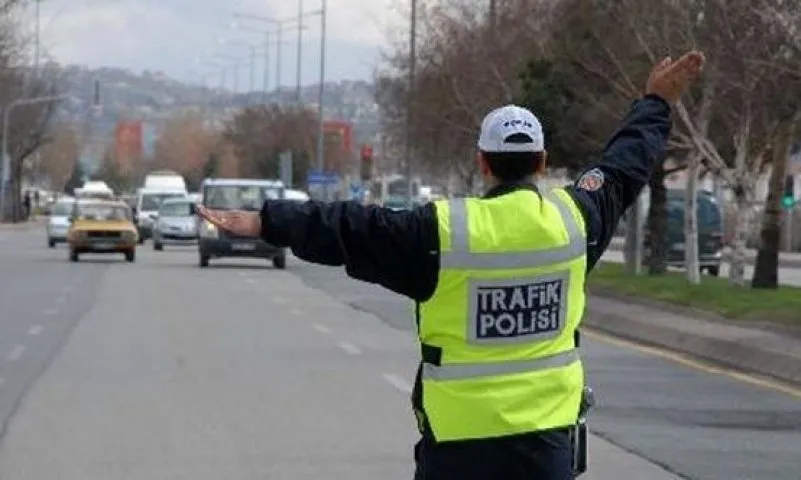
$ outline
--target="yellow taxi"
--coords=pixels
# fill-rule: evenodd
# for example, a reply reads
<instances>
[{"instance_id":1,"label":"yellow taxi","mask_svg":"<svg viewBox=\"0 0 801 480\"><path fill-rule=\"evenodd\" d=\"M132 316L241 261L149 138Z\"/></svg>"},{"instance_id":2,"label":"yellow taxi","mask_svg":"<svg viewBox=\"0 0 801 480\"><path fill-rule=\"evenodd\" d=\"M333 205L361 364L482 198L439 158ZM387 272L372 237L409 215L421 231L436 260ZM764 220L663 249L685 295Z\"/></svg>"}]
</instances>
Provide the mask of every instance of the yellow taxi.
<instances>
[{"instance_id":1,"label":"yellow taxi","mask_svg":"<svg viewBox=\"0 0 801 480\"><path fill-rule=\"evenodd\" d=\"M127 262L134 262L138 236L137 229L133 221L132 209L122 201L93 198L78 199L74 202L70 218L70 226L67 233L67 240L69 247L69 257L71 261L78 262L80 254L91 253L114 254L123 253Z\"/></svg>"}]
</instances>

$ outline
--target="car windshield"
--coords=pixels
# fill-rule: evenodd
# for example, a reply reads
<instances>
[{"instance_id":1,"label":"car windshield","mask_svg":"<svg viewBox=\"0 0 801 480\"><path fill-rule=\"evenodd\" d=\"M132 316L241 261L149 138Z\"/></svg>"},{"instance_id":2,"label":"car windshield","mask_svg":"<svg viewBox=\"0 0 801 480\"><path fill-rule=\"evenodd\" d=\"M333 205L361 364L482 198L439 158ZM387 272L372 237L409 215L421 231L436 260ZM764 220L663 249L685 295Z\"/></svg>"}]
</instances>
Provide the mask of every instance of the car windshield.
<instances>
[{"instance_id":1,"label":"car windshield","mask_svg":"<svg viewBox=\"0 0 801 480\"><path fill-rule=\"evenodd\" d=\"M209 186L204 189L204 205L211 209L221 209L225 210L234 209L257 211L260 210L265 200L280 198L280 192L278 188L272 187L248 185L228 185L224 186Z\"/></svg>"},{"instance_id":2,"label":"car windshield","mask_svg":"<svg viewBox=\"0 0 801 480\"><path fill-rule=\"evenodd\" d=\"M61 202L53 204L51 211L51 216L58 216L63 217L70 216L73 207L73 203Z\"/></svg>"},{"instance_id":3,"label":"car windshield","mask_svg":"<svg viewBox=\"0 0 801 480\"><path fill-rule=\"evenodd\" d=\"M159 211L159 215L163 217L172 217L189 216L193 215L191 203L187 202L166 202L161 205Z\"/></svg>"},{"instance_id":4,"label":"car windshield","mask_svg":"<svg viewBox=\"0 0 801 480\"><path fill-rule=\"evenodd\" d=\"M79 219L94 220L126 220L130 219L130 216L128 208L118 205L96 204L86 204L80 205L76 208L76 215Z\"/></svg>"},{"instance_id":5,"label":"car windshield","mask_svg":"<svg viewBox=\"0 0 801 480\"><path fill-rule=\"evenodd\" d=\"M697 219L699 227L708 228L719 228L721 224L721 214L715 202L703 196L699 196L697 203ZM668 217L674 221L683 223L685 202L684 198L674 197L668 199L667 205Z\"/></svg>"},{"instance_id":6,"label":"car windshield","mask_svg":"<svg viewBox=\"0 0 801 480\"><path fill-rule=\"evenodd\" d=\"M177 198L185 196L179 193L148 193L146 194L142 194L141 209L143 211L158 211L162 202L166 199L171 198Z\"/></svg>"}]
</instances>

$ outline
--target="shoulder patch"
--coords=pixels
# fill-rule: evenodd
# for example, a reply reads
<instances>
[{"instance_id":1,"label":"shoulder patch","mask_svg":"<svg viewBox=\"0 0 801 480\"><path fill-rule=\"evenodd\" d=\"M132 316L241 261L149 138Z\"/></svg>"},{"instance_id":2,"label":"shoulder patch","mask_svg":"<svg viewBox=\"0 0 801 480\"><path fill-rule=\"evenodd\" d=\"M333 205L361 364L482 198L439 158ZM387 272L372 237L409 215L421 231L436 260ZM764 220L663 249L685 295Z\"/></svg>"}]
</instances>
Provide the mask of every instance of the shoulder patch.
<instances>
[{"instance_id":1,"label":"shoulder patch","mask_svg":"<svg viewBox=\"0 0 801 480\"><path fill-rule=\"evenodd\" d=\"M582 175L576 182L576 187L586 191L597 191L603 186L605 179L603 172L597 168L593 168Z\"/></svg>"}]
</instances>

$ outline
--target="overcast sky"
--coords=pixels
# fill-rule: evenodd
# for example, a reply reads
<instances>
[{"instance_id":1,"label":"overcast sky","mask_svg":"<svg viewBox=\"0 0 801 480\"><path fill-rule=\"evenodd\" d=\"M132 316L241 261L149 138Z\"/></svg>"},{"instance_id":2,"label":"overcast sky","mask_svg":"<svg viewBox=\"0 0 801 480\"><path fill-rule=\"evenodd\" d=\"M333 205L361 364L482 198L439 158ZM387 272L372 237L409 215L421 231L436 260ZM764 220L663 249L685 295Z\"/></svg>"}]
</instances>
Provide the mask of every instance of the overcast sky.
<instances>
[{"instance_id":1,"label":"overcast sky","mask_svg":"<svg viewBox=\"0 0 801 480\"><path fill-rule=\"evenodd\" d=\"M220 60L220 55L248 57L247 43L258 43L260 49L256 76L258 88L262 85L264 36L257 31L268 28L268 24L252 20L235 20L234 12L247 13L275 18L297 16L298 0L41 0L41 38L43 49L61 63L74 63L92 66L117 66L139 71L146 69L163 71L172 77L195 81L204 74L210 82L220 83L220 69L213 67L214 63L231 64L232 60ZM399 3L392 0L328 0L327 80L370 79L374 68L378 63L380 48L387 43L387 29L402 26L402 16L388 6ZM308 29L304 31L302 77L303 84L316 83L319 77L320 16L307 18ZM282 85L295 85L297 30L284 34L286 43L282 50ZM275 87L275 48L270 50L270 89ZM239 84L242 89L248 86L249 76L248 66L240 69ZM320 0L303 0L305 11L320 10ZM34 15L32 6L25 15L26 24L31 26ZM233 68L226 77L229 88L233 86Z\"/></svg>"}]
</instances>

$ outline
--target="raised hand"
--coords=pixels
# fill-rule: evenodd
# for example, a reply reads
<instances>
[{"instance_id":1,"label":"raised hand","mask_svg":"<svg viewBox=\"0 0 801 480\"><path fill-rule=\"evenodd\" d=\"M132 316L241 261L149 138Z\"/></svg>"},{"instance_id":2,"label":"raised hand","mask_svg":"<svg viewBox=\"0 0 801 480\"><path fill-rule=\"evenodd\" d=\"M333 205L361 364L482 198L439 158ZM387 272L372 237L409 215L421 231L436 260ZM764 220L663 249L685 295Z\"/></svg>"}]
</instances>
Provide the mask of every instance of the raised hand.
<instances>
[{"instance_id":1,"label":"raised hand","mask_svg":"<svg viewBox=\"0 0 801 480\"><path fill-rule=\"evenodd\" d=\"M672 61L670 57L665 58L653 68L646 84L646 94L654 94L659 96L667 102L672 104L678 102L681 97L699 78L705 62L704 54L695 50L685 54L676 61Z\"/></svg>"}]
</instances>

